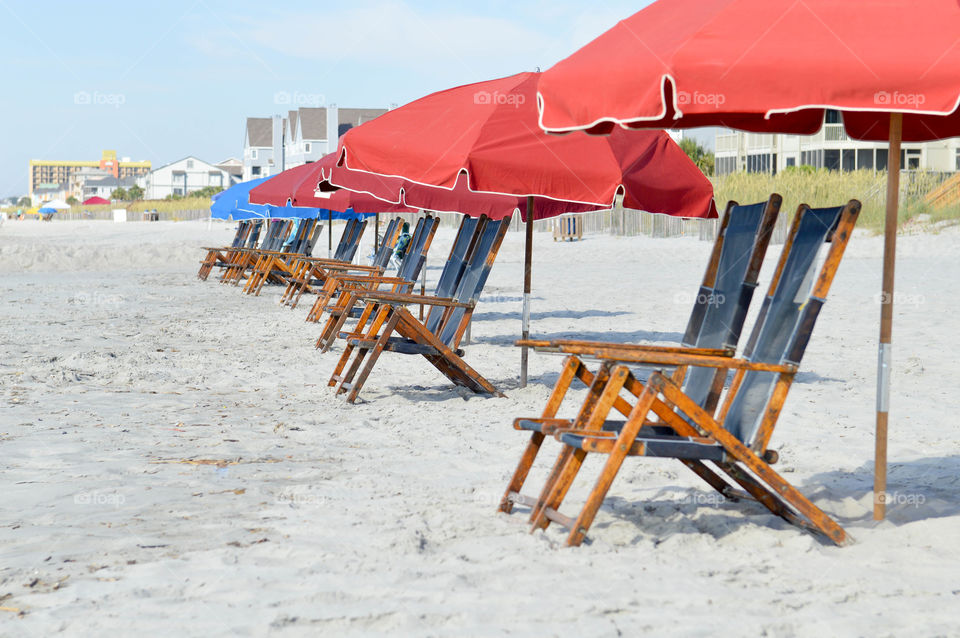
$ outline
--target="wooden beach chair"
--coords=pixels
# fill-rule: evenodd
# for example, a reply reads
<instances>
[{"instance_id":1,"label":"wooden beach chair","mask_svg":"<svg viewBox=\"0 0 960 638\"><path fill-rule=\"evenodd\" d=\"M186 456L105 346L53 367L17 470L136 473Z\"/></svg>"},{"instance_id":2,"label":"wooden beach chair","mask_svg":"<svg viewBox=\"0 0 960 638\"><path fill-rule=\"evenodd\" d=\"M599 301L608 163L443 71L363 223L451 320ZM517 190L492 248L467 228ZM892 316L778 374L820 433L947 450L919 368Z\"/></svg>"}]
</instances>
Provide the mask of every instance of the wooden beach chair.
<instances>
[{"instance_id":1,"label":"wooden beach chair","mask_svg":"<svg viewBox=\"0 0 960 638\"><path fill-rule=\"evenodd\" d=\"M615 364L601 392L589 394L581 423L553 424L542 429L563 443L563 449L535 508L532 529L541 529L556 521L569 528L567 545L578 545L584 538L626 456L677 458L726 498L733 500L745 498L757 501L788 522L818 534L841 546L850 540L844 530L772 468L779 455L767 446L858 217L861 203L852 199L846 206L820 209L799 208L750 338L741 358L694 352L646 352L612 348L600 357ZM560 514L559 509L588 453L606 454L608 458L580 513L574 519ZM684 376L699 368L716 370L717 387L729 371L735 374L716 410L684 391ZM658 370L645 381L637 380L624 363L676 367L670 377ZM606 419L612 409L627 417L625 421ZM818 252L830 244L821 268L817 267ZM634 402L621 405L621 392L626 392Z\"/></svg>"},{"instance_id":2,"label":"wooden beach chair","mask_svg":"<svg viewBox=\"0 0 960 638\"><path fill-rule=\"evenodd\" d=\"M680 348L653 346L633 346L565 340L545 341L532 340L524 343L540 352L581 352L591 348L600 353L627 348L640 352L692 352L711 353L717 356L732 356L737 345L782 203L782 197L774 193L766 202L742 206L732 201L727 204L703 279L697 293ZM521 493L522 488L545 439L544 426L569 425L566 421L555 419L572 384L577 379L598 394L610 378L612 363L602 364L596 373L591 372L580 356L569 354L540 419L516 419L517 428L531 432L530 438L507 487L499 507L500 511L511 513L514 502L533 507L538 499ZM715 406L719 390L714 387L718 371L708 368L694 368L684 379L684 390L703 406ZM587 415L582 410L580 420Z\"/></svg>"},{"instance_id":3,"label":"wooden beach chair","mask_svg":"<svg viewBox=\"0 0 960 638\"><path fill-rule=\"evenodd\" d=\"M351 264L356 248L351 246L345 246L343 240L332 258L304 258L294 264L294 273L289 282L282 300L293 308L297 306L303 294L317 292L316 288L325 284L330 272L342 272L346 269L356 272L383 274L389 262L403 220L397 216L388 223L386 230L370 265ZM313 307L308 313L306 321L310 322L317 321L318 309L315 303Z\"/></svg>"},{"instance_id":4,"label":"wooden beach chair","mask_svg":"<svg viewBox=\"0 0 960 638\"><path fill-rule=\"evenodd\" d=\"M292 221L275 219L268 222L266 231L259 245L252 245L233 251L231 260L227 263L224 271L221 276L221 283L231 283L235 285L246 276L247 270L253 266L262 251L272 251L280 249L292 226Z\"/></svg>"},{"instance_id":5,"label":"wooden beach chair","mask_svg":"<svg viewBox=\"0 0 960 638\"><path fill-rule=\"evenodd\" d=\"M348 270L330 272L311 312L319 314L326 311L329 316L315 347L327 351L349 317L360 318L363 309L357 307L359 294L376 290L384 290L395 293L411 293L416 282L426 262L427 255L439 225L439 217L428 215L419 219L395 274L392 277L370 272Z\"/></svg>"},{"instance_id":6,"label":"wooden beach chair","mask_svg":"<svg viewBox=\"0 0 960 638\"><path fill-rule=\"evenodd\" d=\"M400 293L413 293L414 284L424 267L429 244L421 245L414 234L395 278L345 278L341 281L336 281L326 289L327 294L339 292L335 305L330 306L328 319L315 345L323 352L328 351L343 331L346 320L351 317L360 319L359 325L365 325L379 307L375 304L369 303L360 308L360 297L363 293L375 290L384 290L383 286L393 287L387 292ZM456 278L462 273L469 250L477 240L479 219L464 216L459 227L449 254L441 272L438 289L446 292L435 292L435 296L454 294ZM344 291L333 290L334 285L340 285ZM322 294L315 306L324 301ZM359 329L355 327L348 332L355 332Z\"/></svg>"},{"instance_id":7,"label":"wooden beach chair","mask_svg":"<svg viewBox=\"0 0 960 638\"><path fill-rule=\"evenodd\" d=\"M255 264L244 288L245 293L258 295L266 283L286 283L286 279L292 275L292 262L298 255L309 257L314 242L322 229L322 225L311 219L303 219L294 221L294 229L279 250L269 251L260 251Z\"/></svg>"},{"instance_id":8,"label":"wooden beach chair","mask_svg":"<svg viewBox=\"0 0 960 638\"><path fill-rule=\"evenodd\" d=\"M227 262L227 254L232 250L242 247L245 243L253 229L255 223L261 223L246 220L239 222L234 238L229 246L221 247L203 247L202 250L207 250L207 256L200 262L201 266L198 272L198 278L205 281L214 267Z\"/></svg>"},{"instance_id":9,"label":"wooden beach chair","mask_svg":"<svg viewBox=\"0 0 960 638\"><path fill-rule=\"evenodd\" d=\"M436 296L415 295L383 292L365 293L359 297L364 302L377 304L379 308L365 333L360 323L353 333L342 334L347 344L329 382L337 394L346 393L348 402L354 402L380 356L384 352L423 356L454 384L466 387L474 392L503 396L497 389L464 361L459 346L508 227L510 217L499 221L481 220L479 233L451 296L443 296L444 289ZM423 304L430 308L423 323L405 306ZM354 359L347 367L352 354Z\"/></svg>"}]
</instances>

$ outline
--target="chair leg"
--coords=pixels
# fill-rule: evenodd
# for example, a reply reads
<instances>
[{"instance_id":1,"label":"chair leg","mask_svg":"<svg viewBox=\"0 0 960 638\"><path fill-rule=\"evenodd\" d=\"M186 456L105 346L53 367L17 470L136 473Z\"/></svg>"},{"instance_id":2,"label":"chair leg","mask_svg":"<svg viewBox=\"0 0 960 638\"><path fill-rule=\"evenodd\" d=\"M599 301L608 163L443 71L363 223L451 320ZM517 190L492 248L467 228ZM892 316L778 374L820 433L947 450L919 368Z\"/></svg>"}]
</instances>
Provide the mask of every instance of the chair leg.
<instances>
[{"instance_id":1,"label":"chair leg","mask_svg":"<svg viewBox=\"0 0 960 638\"><path fill-rule=\"evenodd\" d=\"M610 487L640 430L643 426L657 393L649 384L640 396L630 416L622 429L597 481L568 535L567 546L576 546L580 544L587 533Z\"/></svg>"},{"instance_id":2,"label":"chair leg","mask_svg":"<svg viewBox=\"0 0 960 638\"><path fill-rule=\"evenodd\" d=\"M531 532L537 529L545 529L549 526L550 520L546 510L558 511L578 472L586 456L585 451L564 445L538 501L537 507L531 516ZM630 374L629 369L624 366L617 366L610 374L609 379L602 383L602 392L591 392L573 428L593 430L600 429ZM601 379L599 370L596 379Z\"/></svg>"},{"instance_id":3,"label":"chair leg","mask_svg":"<svg viewBox=\"0 0 960 638\"><path fill-rule=\"evenodd\" d=\"M360 391L393 333L400 319L400 314L395 310L384 328L382 333L375 346L370 351L366 363L354 382L351 374L347 382L352 384L347 398L347 402L354 403L358 397Z\"/></svg>"},{"instance_id":4,"label":"chair leg","mask_svg":"<svg viewBox=\"0 0 960 638\"><path fill-rule=\"evenodd\" d=\"M546 435L533 431L502 498L498 510L505 513L511 513L514 505L510 495L519 495ZM556 416L574 378L577 378L579 372L586 369L582 361L574 355L567 357L558 379L549 397L541 418L552 418Z\"/></svg>"},{"instance_id":5,"label":"chair leg","mask_svg":"<svg viewBox=\"0 0 960 638\"><path fill-rule=\"evenodd\" d=\"M340 331L343 327L355 305L356 299L353 293L342 290L336 306L336 313L330 313L326 324L323 333L320 338L322 341L321 352L326 352L330 350Z\"/></svg>"}]
</instances>

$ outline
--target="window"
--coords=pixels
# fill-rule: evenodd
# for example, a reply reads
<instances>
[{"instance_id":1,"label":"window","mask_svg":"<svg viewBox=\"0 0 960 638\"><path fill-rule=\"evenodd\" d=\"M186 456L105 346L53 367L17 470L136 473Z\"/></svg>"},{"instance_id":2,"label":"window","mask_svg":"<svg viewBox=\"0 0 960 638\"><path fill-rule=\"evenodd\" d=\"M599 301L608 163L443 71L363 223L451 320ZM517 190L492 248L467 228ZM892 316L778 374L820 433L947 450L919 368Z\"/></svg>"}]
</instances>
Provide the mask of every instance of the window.
<instances>
[{"instance_id":1,"label":"window","mask_svg":"<svg viewBox=\"0 0 960 638\"><path fill-rule=\"evenodd\" d=\"M913 149L906 152L906 162L903 167L907 170L917 170L920 168L921 158L921 151L918 149Z\"/></svg>"},{"instance_id":2,"label":"window","mask_svg":"<svg viewBox=\"0 0 960 638\"><path fill-rule=\"evenodd\" d=\"M856 169L856 152L852 149L846 149L842 151L842 171L852 171Z\"/></svg>"},{"instance_id":3,"label":"window","mask_svg":"<svg viewBox=\"0 0 960 638\"><path fill-rule=\"evenodd\" d=\"M825 149L823 152L823 167L832 170L840 170L840 151L837 149Z\"/></svg>"},{"instance_id":4,"label":"window","mask_svg":"<svg viewBox=\"0 0 960 638\"><path fill-rule=\"evenodd\" d=\"M785 166L788 167L792 167L796 166L796 158L794 157L787 157L785 161Z\"/></svg>"},{"instance_id":5,"label":"window","mask_svg":"<svg viewBox=\"0 0 960 638\"><path fill-rule=\"evenodd\" d=\"M261 167L259 166L253 166L251 169L251 174L254 176L259 176L261 173Z\"/></svg>"},{"instance_id":6,"label":"window","mask_svg":"<svg viewBox=\"0 0 960 638\"><path fill-rule=\"evenodd\" d=\"M309 153L311 152L311 143L309 142L304 142L304 152Z\"/></svg>"},{"instance_id":7,"label":"window","mask_svg":"<svg viewBox=\"0 0 960 638\"><path fill-rule=\"evenodd\" d=\"M828 109L825 114L825 124L842 124L842 119L841 114L838 110Z\"/></svg>"},{"instance_id":8,"label":"window","mask_svg":"<svg viewBox=\"0 0 960 638\"><path fill-rule=\"evenodd\" d=\"M857 168L861 170L872 170L874 167L874 156L873 149L859 149L857 152Z\"/></svg>"},{"instance_id":9,"label":"window","mask_svg":"<svg viewBox=\"0 0 960 638\"><path fill-rule=\"evenodd\" d=\"M960 171L960 149L956 149L956 162L955 167L956 165L956 170Z\"/></svg>"},{"instance_id":10,"label":"window","mask_svg":"<svg viewBox=\"0 0 960 638\"><path fill-rule=\"evenodd\" d=\"M192 159L188 159L186 163L186 167L187 169L191 169L194 168L194 162Z\"/></svg>"},{"instance_id":11,"label":"window","mask_svg":"<svg viewBox=\"0 0 960 638\"><path fill-rule=\"evenodd\" d=\"M256 160L258 155L258 153L257 149L250 149L250 158Z\"/></svg>"}]
</instances>

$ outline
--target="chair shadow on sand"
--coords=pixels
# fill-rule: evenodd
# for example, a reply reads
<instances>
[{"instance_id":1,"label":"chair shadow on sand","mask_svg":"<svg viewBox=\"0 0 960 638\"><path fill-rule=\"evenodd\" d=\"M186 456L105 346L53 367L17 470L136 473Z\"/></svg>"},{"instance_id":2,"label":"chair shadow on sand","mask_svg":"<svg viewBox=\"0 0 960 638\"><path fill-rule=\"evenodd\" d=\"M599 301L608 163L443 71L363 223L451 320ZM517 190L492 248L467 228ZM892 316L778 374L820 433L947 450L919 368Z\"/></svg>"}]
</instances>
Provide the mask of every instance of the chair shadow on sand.
<instances>
[{"instance_id":1,"label":"chair shadow on sand","mask_svg":"<svg viewBox=\"0 0 960 638\"><path fill-rule=\"evenodd\" d=\"M750 525L780 530L799 530L772 514L758 503L746 501L732 502L707 488L672 486L659 489L651 498L635 500L610 494L605 501L601 511L615 520L594 523L597 530L624 522L637 526L637 532L631 544L653 539L656 545L674 535L707 534L719 539ZM960 516L960 456L940 456L890 464L886 524L900 526L925 520ZM873 464L871 460L852 471L834 470L813 475L796 485L804 494L821 505L856 538L858 531L876 527L879 523L873 520L872 509ZM668 468L670 460L662 459Z\"/></svg>"}]
</instances>

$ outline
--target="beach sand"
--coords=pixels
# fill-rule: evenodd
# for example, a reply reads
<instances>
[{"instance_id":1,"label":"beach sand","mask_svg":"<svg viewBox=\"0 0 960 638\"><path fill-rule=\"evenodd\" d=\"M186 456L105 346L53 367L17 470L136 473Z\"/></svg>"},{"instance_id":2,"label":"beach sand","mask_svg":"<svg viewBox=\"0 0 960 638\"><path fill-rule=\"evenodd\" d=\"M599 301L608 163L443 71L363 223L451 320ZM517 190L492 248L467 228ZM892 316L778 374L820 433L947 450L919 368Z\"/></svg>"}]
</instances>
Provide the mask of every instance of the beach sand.
<instances>
[{"instance_id":1,"label":"beach sand","mask_svg":"<svg viewBox=\"0 0 960 638\"><path fill-rule=\"evenodd\" d=\"M628 459L583 547L565 548L559 526L530 536L525 515L494 512L527 437L510 426L515 416L539 416L563 358L531 354L531 385L517 388L523 233L509 233L477 310L466 359L507 394L507 398L479 398L452 386L423 359L385 354L355 406L336 398L325 384L340 350L321 355L312 346L320 327L304 323L306 304L293 311L279 306L276 288L251 298L232 286L196 280L201 245L224 245L233 235L232 223L6 222L0 229L0 396L3 497L0 501L0 636L171 634L205 636L326 635L579 635L960 636L960 460L958 332L960 325L960 231L902 235L899 246L890 445L892 502L886 522L872 521L874 394L882 239L859 232L851 243L771 442L782 458L776 469L846 528L856 543L836 548L779 520L756 504L723 503L676 460ZM582 242L560 244L536 234L532 335L661 343L681 338L711 245L693 238L656 239L587 235ZM590 459L564 510L575 514L602 461ZM454 232L444 227L434 243L428 276L435 279ZM558 445L550 441L525 491L538 487ZM770 249L760 284L765 286L781 246ZM567 402L567 414L578 406L579 388Z\"/></svg>"}]
</instances>

